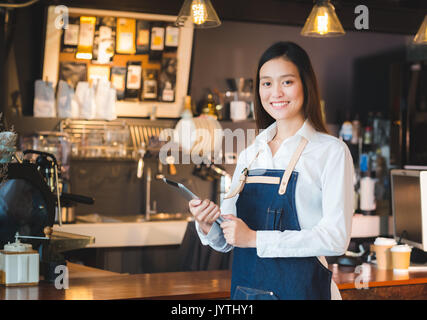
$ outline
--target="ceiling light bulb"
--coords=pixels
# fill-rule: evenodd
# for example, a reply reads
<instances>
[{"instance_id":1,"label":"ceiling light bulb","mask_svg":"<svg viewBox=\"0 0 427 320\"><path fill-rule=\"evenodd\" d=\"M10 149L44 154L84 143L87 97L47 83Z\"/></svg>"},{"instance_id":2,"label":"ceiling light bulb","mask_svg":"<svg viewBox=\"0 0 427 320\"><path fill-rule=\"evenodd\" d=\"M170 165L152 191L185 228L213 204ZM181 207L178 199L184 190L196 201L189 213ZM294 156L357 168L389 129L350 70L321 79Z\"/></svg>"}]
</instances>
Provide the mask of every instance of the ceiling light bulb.
<instances>
[{"instance_id":1,"label":"ceiling light bulb","mask_svg":"<svg viewBox=\"0 0 427 320\"><path fill-rule=\"evenodd\" d=\"M328 15L325 11L325 13L326 14L317 16L317 29L319 33L320 34L322 35L327 33L328 31Z\"/></svg>"},{"instance_id":2,"label":"ceiling light bulb","mask_svg":"<svg viewBox=\"0 0 427 320\"><path fill-rule=\"evenodd\" d=\"M300 34L304 36L315 37L327 37L344 35L345 33L339 20L335 12L335 8L330 2L329 0L318 0L315 4L309 16L306 21L304 26Z\"/></svg>"},{"instance_id":3,"label":"ceiling light bulb","mask_svg":"<svg viewBox=\"0 0 427 320\"><path fill-rule=\"evenodd\" d=\"M210 1L211 0L185 0L183 5L178 15L175 25L181 27L208 28L216 27L221 25L221 22L218 17Z\"/></svg>"},{"instance_id":4,"label":"ceiling light bulb","mask_svg":"<svg viewBox=\"0 0 427 320\"><path fill-rule=\"evenodd\" d=\"M207 14L207 12L205 4L199 0L193 0L191 7L193 19L193 23L198 25L202 24L206 22Z\"/></svg>"}]
</instances>

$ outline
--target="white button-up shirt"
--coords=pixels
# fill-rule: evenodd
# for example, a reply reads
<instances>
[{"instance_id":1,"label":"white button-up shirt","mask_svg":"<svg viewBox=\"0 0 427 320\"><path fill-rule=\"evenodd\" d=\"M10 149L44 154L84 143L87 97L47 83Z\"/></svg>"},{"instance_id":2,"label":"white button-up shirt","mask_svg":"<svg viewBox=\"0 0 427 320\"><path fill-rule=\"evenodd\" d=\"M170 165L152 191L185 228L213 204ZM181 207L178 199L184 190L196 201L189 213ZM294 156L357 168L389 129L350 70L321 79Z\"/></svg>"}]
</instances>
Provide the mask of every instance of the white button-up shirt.
<instances>
[{"instance_id":1,"label":"white button-up shirt","mask_svg":"<svg viewBox=\"0 0 427 320\"><path fill-rule=\"evenodd\" d=\"M254 159L249 169L286 169L289 162L303 135L308 142L294 170L298 172L295 195L296 210L301 230L269 231L257 230L256 249L258 257L291 257L336 256L344 254L350 241L352 216L354 211L354 174L353 161L349 150L345 143L333 136L315 131L307 119L301 128L292 136L284 140L273 157L268 143L275 135L277 130L275 122L260 133L252 144L239 155L230 190L234 190L239 183L239 178L243 169ZM202 243L210 246L217 251L226 252L232 249L231 245L227 244L221 229L218 224L214 224L207 235L202 232L196 222L196 228ZM220 210L222 214L236 214L236 203L238 195L232 198L224 200Z\"/></svg>"}]
</instances>

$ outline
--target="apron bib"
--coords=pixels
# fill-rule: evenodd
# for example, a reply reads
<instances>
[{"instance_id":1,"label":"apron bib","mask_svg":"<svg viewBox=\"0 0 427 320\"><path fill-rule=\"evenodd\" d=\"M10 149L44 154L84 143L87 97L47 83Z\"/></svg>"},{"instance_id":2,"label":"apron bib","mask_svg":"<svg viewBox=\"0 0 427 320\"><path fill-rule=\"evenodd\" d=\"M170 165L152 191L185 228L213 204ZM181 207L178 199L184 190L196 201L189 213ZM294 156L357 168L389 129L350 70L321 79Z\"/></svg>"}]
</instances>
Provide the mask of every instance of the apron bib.
<instances>
[{"instance_id":1,"label":"apron bib","mask_svg":"<svg viewBox=\"0 0 427 320\"><path fill-rule=\"evenodd\" d=\"M331 299L331 283L332 273L315 257L259 258L256 252L256 248L242 248L234 247L231 288L231 299L238 300L315 299ZM259 169L253 170L245 169L240 180L241 184L228 198L240 193L236 206L238 218L242 219L252 230L274 230L278 231L293 230L301 230L298 219L295 203L295 190L298 177L298 173L293 170L308 140L302 138L301 142L293 156L286 170L266 169Z\"/></svg>"}]
</instances>

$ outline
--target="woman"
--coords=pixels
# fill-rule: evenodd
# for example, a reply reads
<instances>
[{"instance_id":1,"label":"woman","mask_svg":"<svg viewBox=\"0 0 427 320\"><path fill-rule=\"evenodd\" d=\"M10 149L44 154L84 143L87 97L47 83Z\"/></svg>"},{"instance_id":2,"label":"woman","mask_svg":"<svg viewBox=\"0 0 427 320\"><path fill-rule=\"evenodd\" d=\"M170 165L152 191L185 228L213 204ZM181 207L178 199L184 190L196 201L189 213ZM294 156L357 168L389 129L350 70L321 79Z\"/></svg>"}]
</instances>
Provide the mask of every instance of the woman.
<instances>
[{"instance_id":1,"label":"woman","mask_svg":"<svg viewBox=\"0 0 427 320\"><path fill-rule=\"evenodd\" d=\"M317 82L308 56L302 48L292 42L279 42L267 49L260 59L257 71L255 113L258 130L265 129L256 137L255 142L240 154L232 181L231 192L220 208L209 200L193 200L189 203L190 211L194 215L199 236L202 242L219 251L226 252L234 248L232 272L231 299L340 299L339 291L333 282L324 256L341 256L347 249L350 237L353 208L353 162L349 150L343 142L328 134L322 117ZM221 213L225 221L220 224L214 222Z\"/></svg>"}]
</instances>

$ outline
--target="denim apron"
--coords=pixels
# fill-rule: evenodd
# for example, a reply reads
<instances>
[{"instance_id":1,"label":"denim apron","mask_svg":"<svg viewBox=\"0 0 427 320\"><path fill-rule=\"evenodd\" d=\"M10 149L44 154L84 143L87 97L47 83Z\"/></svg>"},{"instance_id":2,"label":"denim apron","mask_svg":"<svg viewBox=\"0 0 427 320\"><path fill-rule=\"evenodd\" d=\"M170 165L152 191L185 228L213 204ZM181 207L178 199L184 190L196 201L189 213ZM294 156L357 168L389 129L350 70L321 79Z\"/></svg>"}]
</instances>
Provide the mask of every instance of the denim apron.
<instances>
[{"instance_id":1,"label":"denim apron","mask_svg":"<svg viewBox=\"0 0 427 320\"><path fill-rule=\"evenodd\" d=\"M234 247L231 288L231 299L238 300L316 299L331 299L331 281L332 273L315 257L259 258L255 248L244 248ZM279 231L292 230L301 230L298 219L295 203L295 190L298 177L298 173L293 170L307 142L303 137L286 170L266 169L249 170L249 166L244 170L240 180L240 186L228 198L240 193L236 205L238 218L242 219L251 230L275 230Z\"/></svg>"}]
</instances>

